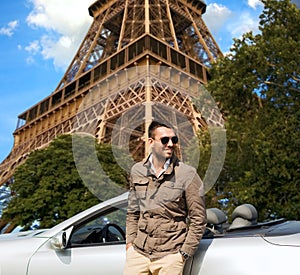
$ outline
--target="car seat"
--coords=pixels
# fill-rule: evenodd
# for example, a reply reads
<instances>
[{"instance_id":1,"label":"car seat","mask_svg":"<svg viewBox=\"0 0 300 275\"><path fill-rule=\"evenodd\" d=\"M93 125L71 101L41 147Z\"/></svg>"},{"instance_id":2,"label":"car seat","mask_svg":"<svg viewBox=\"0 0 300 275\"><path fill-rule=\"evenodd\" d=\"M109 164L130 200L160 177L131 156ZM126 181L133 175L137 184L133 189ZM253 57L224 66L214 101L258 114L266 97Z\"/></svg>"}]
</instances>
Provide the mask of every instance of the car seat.
<instances>
[{"instance_id":1,"label":"car seat","mask_svg":"<svg viewBox=\"0 0 300 275\"><path fill-rule=\"evenodd\" d=\"M257 222L258 214L256 209L253 205L249 204L244 204L235 208L232 214L232 223L229 227L229 230L233 229L240 228L257 224Z\"/></svg>"},{"instance_id":2,"label":"car seat","mask_svg":"<svg viewBox=\"0 0 300 275\"><path fill-rule=\"evenodd\" d=\"M224 212L221 210L217 208L209 208L206 210L207 218L207 228L214 233L223 233L223 224L225 224L226 223L228 219Z\"/></svg>"}]
</instances>

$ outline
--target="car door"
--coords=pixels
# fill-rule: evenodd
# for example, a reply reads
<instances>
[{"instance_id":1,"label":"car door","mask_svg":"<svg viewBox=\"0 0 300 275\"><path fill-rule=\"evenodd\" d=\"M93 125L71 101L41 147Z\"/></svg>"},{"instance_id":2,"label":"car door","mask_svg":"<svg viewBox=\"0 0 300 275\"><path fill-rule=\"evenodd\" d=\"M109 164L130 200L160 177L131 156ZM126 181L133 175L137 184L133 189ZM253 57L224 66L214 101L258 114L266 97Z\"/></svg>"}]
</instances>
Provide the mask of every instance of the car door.
<instances>
[{"instance_id":1,"label":"car door","mask_svg":"<svg viewBox=\"0 0 300 275\"><path fill-rule=\"evenodd\" d=\"M116 275L122 274L125 261L125 236L126 206L122 207L115 207L107 210L103 213L95 215L75 224L71 234L67 248L58 250L53 248L50 240L38 250L32 257L29 264L27 275L58 275L62 274L67 275L95 275L103 274Z\"/></svg>"}]
</instances>

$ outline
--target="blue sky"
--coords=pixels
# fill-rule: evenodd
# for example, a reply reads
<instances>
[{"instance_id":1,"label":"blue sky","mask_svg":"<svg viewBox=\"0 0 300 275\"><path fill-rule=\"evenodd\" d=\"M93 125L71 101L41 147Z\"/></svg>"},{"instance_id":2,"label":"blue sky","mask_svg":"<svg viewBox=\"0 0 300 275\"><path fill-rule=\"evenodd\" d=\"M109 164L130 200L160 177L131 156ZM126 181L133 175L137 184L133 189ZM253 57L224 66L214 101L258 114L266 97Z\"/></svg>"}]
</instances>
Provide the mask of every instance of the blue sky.
<instances>
[{"instance_id":1,"label":"blue sky","mask_svg":"<svg viewBox=\"0 0 300 275\"><path fill-rule=\"evenodd\" d=\"M54 91L90 26L92 19L88 14L88 7L96 0L2 0L0 12L0 93L1 97L0 104L0 163L9 153L13 145L13 133L17 124L17 116L30 107ZM228 52L231 45L233 37L239 37L247 31L252 30L257 34L258 17L262 10L259 0L206 0L207 11L203 18L224 53Z\"/></svg>"}]
</instances>

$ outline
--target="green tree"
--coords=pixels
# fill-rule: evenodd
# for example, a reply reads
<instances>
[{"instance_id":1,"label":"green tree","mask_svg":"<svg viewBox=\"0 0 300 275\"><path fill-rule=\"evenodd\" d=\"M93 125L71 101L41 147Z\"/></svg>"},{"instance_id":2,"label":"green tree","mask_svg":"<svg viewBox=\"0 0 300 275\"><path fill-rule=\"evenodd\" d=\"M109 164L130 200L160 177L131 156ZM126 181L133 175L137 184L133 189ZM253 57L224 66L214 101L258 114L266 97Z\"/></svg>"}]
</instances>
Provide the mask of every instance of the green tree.
<instances>
[{"instance_id":1,"label":"green tree","mask_svg":"<svg viewBox=\"0 0 300 275\"><path fill-rule=\"evenodd\" d=\"M299 69L300 65L299 52L300 47L299 38L300 13L298 8L288 0L262 0L265 8L260 16L260 34L254 35L250 32L243 35L241 39L235 39L230 53L214 65L211 71L212 79L208 87L216 101L220 102L220 107L226 118L227 140L227 154L224 167L218 182L218 190L222 190L218 198L229 198L228 212L239 203L253 203L257 208L260 214L260 219L266 219L275 217L300 218L300 172L299 160L300 156L300 110L299 106L300 84L300 76Z\"/></svg>"},{"instance_id":2,"label":"green tree","mask_svg":"<svg viewBox=\"0 0 300 275\"><path fill-rule=\"evenodd\" d=\"M63 135L52 141L48 147L44 149L32 152L24 163L17 168L14 177L14 182L11 186L11 190L13 195L10 202L3 212L3 219L11 221L15 224L24 226L26 229L30 227L34 221L38 221L41 228L50 227L91 206L100 202L99 199L105 199L107 195L113 195L111 192L104 190L102 181L109 177L121 187L116 191L122 191L127 182L127 173L119 167L114 158L110 145L98 145L93 138L87 137L76 137L81 140L75 154L82 156L85 162L84 166L89 166L90 157L88 154L87 146L92 146L99 160L97 164L93 167L94 173L89 175L89 178L93 180L93 189L86 183L79 172L74 159L74 138L70 135ZM96 171L99 165L105 166L104 172L110 176L104 176ZM104 195L100 196L95 185L102 188Z\"/></svg>"}]
</instances>

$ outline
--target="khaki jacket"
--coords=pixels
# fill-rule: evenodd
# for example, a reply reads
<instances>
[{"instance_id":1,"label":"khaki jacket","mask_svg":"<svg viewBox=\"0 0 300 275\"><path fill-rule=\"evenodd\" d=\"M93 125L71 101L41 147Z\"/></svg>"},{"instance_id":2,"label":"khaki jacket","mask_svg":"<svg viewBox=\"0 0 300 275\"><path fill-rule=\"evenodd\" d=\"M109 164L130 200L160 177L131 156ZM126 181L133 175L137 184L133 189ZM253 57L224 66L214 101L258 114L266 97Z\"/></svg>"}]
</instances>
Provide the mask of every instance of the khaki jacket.
<instances>
[{"instance_id":1,"label":"khaki jacket","mask_svg":"<svg viewBox=\"0 0 300 275\"><path fill-rule=\"evenodd\" d=\"M180 250L185 252L192 256L197 248L205 230L206 222L206 215L204 199L204 189L203 184L195 169L183 163L174 155L171 159L170 165L166 171L157 179L150 167L149 157L145 162L140 162L134 165L131 171L131 176L126 225L126 243L132 243L138 252L152 259L157 259L171 253L175 253Z\"/></svg>"}]
</instances>

